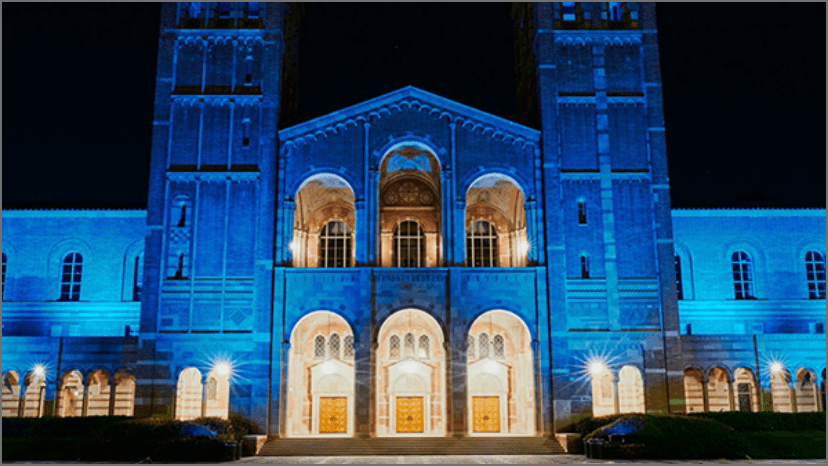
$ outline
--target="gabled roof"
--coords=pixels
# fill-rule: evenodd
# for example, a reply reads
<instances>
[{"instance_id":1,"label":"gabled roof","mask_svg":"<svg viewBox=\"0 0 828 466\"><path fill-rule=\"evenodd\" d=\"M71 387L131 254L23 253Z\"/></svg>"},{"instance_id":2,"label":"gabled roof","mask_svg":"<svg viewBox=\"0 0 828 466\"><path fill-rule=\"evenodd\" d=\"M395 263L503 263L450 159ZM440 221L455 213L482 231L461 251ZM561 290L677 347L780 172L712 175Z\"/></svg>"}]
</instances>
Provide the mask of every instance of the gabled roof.
<instances>
[{"instance_id":1,"label":"gabled roof","mask_svg":"<svg viewBox=\"0 0 828 466\"><path fill-rule=\"evenodd\" d=\"M495 134L499 134L513 140L522 140L528 143L535 143L540 140L540 131L525 126L517 123L459 103L412 86L409 86L313 119L278 131L281 141L290 141L316 133L326 133L330 130L335 132L338 126L346 127L350 124L356 125L359 121L368 121L371 117L378 118L395 110L406 108L415 108L422 112L435 113L441 116L447 116L459 126L470 126L476 128L490 129Z\"/></svg>"}]
</instances>

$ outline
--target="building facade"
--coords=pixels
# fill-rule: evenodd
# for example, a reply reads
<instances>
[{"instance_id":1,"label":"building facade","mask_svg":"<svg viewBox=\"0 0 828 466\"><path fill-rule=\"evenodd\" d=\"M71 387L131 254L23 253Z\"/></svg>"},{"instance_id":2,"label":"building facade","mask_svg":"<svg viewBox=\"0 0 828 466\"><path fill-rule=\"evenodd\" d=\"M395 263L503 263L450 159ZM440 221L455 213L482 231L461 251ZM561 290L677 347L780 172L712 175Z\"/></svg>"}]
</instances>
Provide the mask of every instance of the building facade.
<instances>
[{"instance_id":1,"label":"building facade","mask_svg":"<svg viewBox=\"0 0 828 466\"><path fill-rule=\"evenodd\" d=\"M238 412L254 419L263 433L285 437L345 436L548 435L581 413L672 412L707 410L823 410L825 370L825 210L670 210L654 6L646 3L568 3L516 5L513 9L522 66L528 67L533 99L523 101L538 118L539 128L524 126L410 86L299 124L281 127L292 75L297 11L288 4L250 3L165 3L162 12L147 211L3 211L3 416L135 414L189 418Z\"/></svg>"}]
</instances>

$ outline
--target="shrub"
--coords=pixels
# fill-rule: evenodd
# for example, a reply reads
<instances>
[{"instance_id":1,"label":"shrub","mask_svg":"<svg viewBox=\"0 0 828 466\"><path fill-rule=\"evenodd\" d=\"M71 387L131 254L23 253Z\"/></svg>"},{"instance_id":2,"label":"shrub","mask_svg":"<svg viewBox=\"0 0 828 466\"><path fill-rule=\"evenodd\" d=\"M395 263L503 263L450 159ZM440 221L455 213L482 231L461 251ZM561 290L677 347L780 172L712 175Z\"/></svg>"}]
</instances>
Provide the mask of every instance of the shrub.
<instances>
[{"instance_id":1,"label":"shrub","mask_svg":"<svg viewBox=\"0 0 828 466\"><path fill-rule=\"evenodd\" d=\"M689 416L715 420L727 425L738 431L748 432L763 431L789 431L826 430L826 416L824 412L808 413L784 413L762 412L755 413L749 412L707 412L705 413L694 413Z\"/></svg>"},{"instance_id":2,"label":"shrub","mask_svg":"<svg viewBox=\"0 0 828 466\"><path fill-rule=\"evenodd\" d=\"M744 448L733 429L717 421L680 415L658 415L628 414L617 417L623 421L630 421L635 424L635 429L624 435L624 446L618 441L605 443L604 455L608 457L632 455L637 458L647 458L656 459L667 458L678 459L745 458ZM614 427L611 423L589 434L585 438L609 438L608 432Z\"/></svg>"},{"instance_id":3,"label":"shrub","mask_svg":"<svg viewBox=\"0 0 828 466\"><path fill-rule=\"evenodd\" d=\"M629 415L619 414L596 417L592 417L588 412L586 415L575 416L566 421L570 422L556 431L560 432L575 433L581 434L581 437L591 433L597 429L613 422L618 419Z\"/></svg>"},{"instance_id":4,"label":"shrub","mask_svg":"<svg viewBox=\"0 0 828 466\"><path fill-rule=\"evenodd\" d=\"M215 462L236 459L227 455L227 451L226 442L218 438L210 437L199 437L197 438L179 438L159 445L150 456L153 461L185 462L189 463L196 462Z\"/></svg>"},{"instance_id":5,"label":"shrub","mask_svg":"<svg viewBox=\"0 0 828 466\"><path fill-rule=\"evenodd\" d=\"M250 419L240 414L233 412L229 413L229 419L233 427L234 437L236 441L241 441L244 436L257 431L257 425Z\"/></svg>"}]
</instances>

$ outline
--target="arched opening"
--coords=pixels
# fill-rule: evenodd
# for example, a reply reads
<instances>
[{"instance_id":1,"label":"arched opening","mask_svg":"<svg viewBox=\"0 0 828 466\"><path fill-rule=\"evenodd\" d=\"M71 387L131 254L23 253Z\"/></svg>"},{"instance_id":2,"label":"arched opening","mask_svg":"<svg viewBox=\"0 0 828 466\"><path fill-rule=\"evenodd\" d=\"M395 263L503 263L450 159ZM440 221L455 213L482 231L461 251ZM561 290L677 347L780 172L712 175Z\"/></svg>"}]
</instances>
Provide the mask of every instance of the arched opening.
<instances>
[{"instance_id":1,"label":"arched opening","mask_svg":"<svg viewBox=\"0 0 828 466\"><path fill-rule=\"evenodd\" d=\"M731 411L730 400L730 390L729 375L725 369L718 367L713 367L708 373L708 380L707 384L708 392L708 408L710 412L716 412Z\"/></svg>"},{"instance_id":2,"label":"arched opening","mask_svg":"<svg viewBox=\"0 0 828 466\"><path fill-rule=\"evenodd\" d=\"M28 372L24 378L23 386L24 390L22 397L21 417L42 417L43 415L45 396L45 375L37 372L37 370L33 370Z\"/></svg>"},{"instance_id":3,"label":"arched opening","mask_svg":"<svg viewBox=\"0 0 828 466\"><path fill-rule=\"evenodd\" d=\"M431 316L421 310L408 309L395 312L385 320L378 333L376 391L376 431L378 436L413 435L444 435L447 430L445 399L445 351L443 347L444 336L440 324Z\"/></svg>"},{"instance_id":4,"label":"arched opening","mask_svg":"<svg viewBox=\"0 0 828 466\"><path fill-rule=\"evenodd\" d=\"M479 177L469 188L466 194L465 224L466 228L466 265L472 267L520 267L526 265L529 245L527 237L527 229L524 193L511 178L496 173Z\"/></svg>"},{"instance_id":5,"label":"arched opening","mask_svg":"<svg viewBox=\"0 0 828 466\"><path fill-rule=\"evenodd\" d=\"M19 377L16 372L12 371L3 374L2 401L2 417L19 417L19 408L20 382Z\"/></svg>"},{"instance_id":6,"label":"arched opening","mask_svg":"<svg viewBox=\"0 0 828 466\"><path fill-rule=\"evenodd\" d=\"M380 165L379 190L380 196L380 262L382 267L435 267L441 265L442 250L441 227L441 201L440 166L436 157L422 145L410 143L396 146L386 153ZM403 252L402 246L406 246Z\"/></svg>"},{"instance_id":7,"label":"arched opening","mask_svg":"<svg viewBox=\"0 0 828 466\"><path fill-rule=\"evenodd\" d=\"M815 382L816 376L813 372L804 368L799 368L796 373L796 384L795 388L796 398L796 412L815 412L819 411L818 406L818 396Z\"/></svg>"},{"instance_id":8,"label":"arched opening","mask_svg":"<svg viewBox=\"0 0 828 466\"><path fill-rule=\"evenodd\" d=\"M689 368L684 371L684 380L685 402L686 413L704 412L704 395L703 390L704 378L702 372L696 368Z\"/></svg>"},{"instance_id":9,"label":"arched opening","mask_svg":"<svg viewBox=\"0 0 828 466\"><path fill-rule=\"evenodd\" d=\"M623 366L619 372L618 392L619 400L619 409L620 413L645 413L645 404L643 384L643 380L640 372L636 367L630 366Z\"/></svg>"},{"instance_id":10,"label":"arched opening","mask_svg":"<svg viewBox=\"0 0 828 466\"><path fill-rule=\"evenodd\" d=\"M305 315L294 327L291 333L288 361L287 416L287 435L292 436L349 436L354 434L355 402L354 398L355 374L353 355L353 332L348 322L340 316L328 311L317 311ZM343 340L346 347L343 352Z\"/></svg>"},{"instance_id":11,"label":"arched opening","mask_svg":"<svg viewBox=\"0 0 828 466\"><path fill-rule=\"evenodd\" d=\"M83 375L75 369L64 374L60 386L57 403L57 417L78 417L83 416L84 394Z\"/></svg>"},{"instance_id":12,"label":"arched opening","mask_svg":"<svg viewBox=\"0 0 828 466\"><path fill-rule=\"evenodd\" d=\"M616 414L616 397L614 376L610 370L605 364L597 364L590 369L591 377L592 407L594 417Z\"/></svg>"},{"instance_id":13,"label":"arched opening","mask_svg":"<svg viewBox=\"0 0 828 466\"><path fill-rule=\"evenodd\" d=\"M744 412L759 412L759 399L753 371L747 368L741 367L734 371L735 394L736 410Z\"/></svg>"},{"instance_id":14,"label":"arched opening","mask_svg":"<svg viewBox=\"0 0 828 466\"><path fill-rule=\"evenodd\" d=\"M201 371L193 367L188 367L182 371L179 375L176 387L175 420L190 420L202 417L202 394L203 388Z\"/></svg>"},{"instance_id":15,"label":"arched opening","mask_svg":"<svg viewBox=\"0 0 828 466\"><path fill-rule=\"evenodd\" d=\"M791 377L789 372L783 368L776 370L772 368L770 372L770 383L772 402L774 412L784 412L788 413L793 412L791 396L791 386L790 388Z\"/></svg>"},{"instance_id":16,"label":"arched opening","mask_svg":"<svg viewBox=\"0 0 828 466\"><path fill-rule=\"evenodd\" d=\"M469 353L467 362L468 422L470 435L498 434L503 435L534 435L536 431L535 382L531 336L524 322L516 315L508 311L497 310L484 313L475 320L470 327L468 336L470 342L477 342L477 353Z\"/></svg>"},{"instance_id":17,"label":"arched opening","mask_svg":"<svg viewBox=\"0 0 828 466\"><path fill-rule=\"evenodd\" d=\"M109 377L105 370L95 370L87 376L87 403L86 416L105 416L109 415L110 393Z\"/></svg>"},{"instance_id":18,"label":"arched opening","mask_svg":"<svg viewBox=\"0 0 828 466\"><path fill-rule=\"evenodd\" d=\"M229 418L229 374L218 368L213 368L207 375L205 379L203 406L203 417L215 417L225 419Z\"/></svg>"},{"instance_id":19,"label":"arched opening","mask_svg":"<svg viewBox=\"0 0 828 466\"><path fill-rule=\"evenodd\" d=\"M112 413L116 416L134 416L134 402L136 385L134 376L121 371L115 374L114 379L114 396Z\"/></svg>"},{"instance_id":20,"label":"arched opening","mask_svg":"<svg viewBox=\"0 0 828 466\"><path fill-rule=\"evenodd\" d=\"M295 195L293 238L290 246L292 254L292 266L297 267L351 267L355 265L354 246L355 217L354 194L349 184L339 176L328 174L320 174L310 178L303 183Z\"/></svg>"}]
</instances>

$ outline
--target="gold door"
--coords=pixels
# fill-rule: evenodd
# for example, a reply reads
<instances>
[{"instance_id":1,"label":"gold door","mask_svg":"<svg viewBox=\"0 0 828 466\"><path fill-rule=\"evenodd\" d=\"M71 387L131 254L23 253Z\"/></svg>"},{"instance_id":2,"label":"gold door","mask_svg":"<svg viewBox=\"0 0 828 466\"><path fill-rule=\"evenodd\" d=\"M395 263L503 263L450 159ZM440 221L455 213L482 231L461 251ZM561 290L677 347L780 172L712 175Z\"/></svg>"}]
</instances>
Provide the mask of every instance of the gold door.
<instances>
[{"instance_id":1,"label":"gold door","mask_svg":"<svg viewBox=\"0 0 828 466\"><path fill-rule=\"evenodd\" d=\"M347 397L320 397L319 402L319 433L347 433Z\"/></svg>"},{"instance_id":2,"label":"gold door","mask_svg":"<svg viewBox=\"0 0 828 466\"><path fill-rule=\"evenodd\" d=\"M491 432L500 432L499 420L500 416L499 410L500 406L500 401L499 397L473 397L473 431L482 433Z\"/></svg>"},{"instance_id":3,"label":"gold door","mask_svg":"<svg viewBox=\"0 0 828 466\"><path fill-rule=\"evenodd\" d=\"M423 397L396 397L396 432L401 433L422 433L424 430L424 404Z\"/></svg>"}]
</instances>

